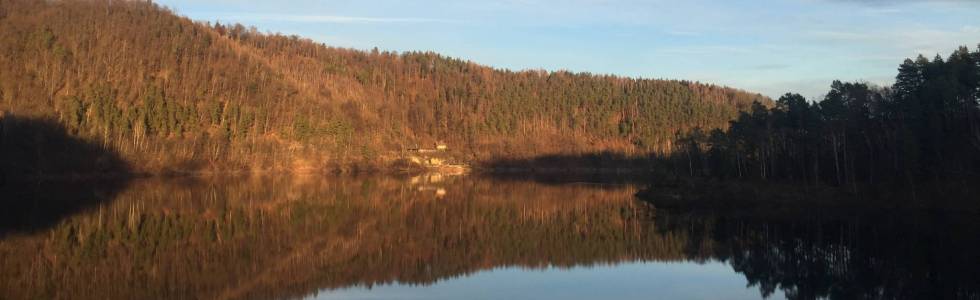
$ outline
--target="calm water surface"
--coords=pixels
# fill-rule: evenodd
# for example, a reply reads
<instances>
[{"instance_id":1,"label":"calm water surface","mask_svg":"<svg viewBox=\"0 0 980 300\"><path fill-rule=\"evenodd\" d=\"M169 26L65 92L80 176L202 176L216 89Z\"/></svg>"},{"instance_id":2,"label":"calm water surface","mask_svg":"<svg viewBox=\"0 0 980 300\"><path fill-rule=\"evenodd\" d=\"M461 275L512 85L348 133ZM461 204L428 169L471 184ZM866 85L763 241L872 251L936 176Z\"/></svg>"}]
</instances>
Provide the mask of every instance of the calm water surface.
<instances>
[{"instance_id":1,"label":"calm water surface","mask_svg":"<svg viewBox=\"0 0 980 300\"><path fill-rule=\"evenodd\" d=\"M264 178L205 180L175 179L104 183L11 185L3 189L0 237L0 299L653 299L804 299L823 298L980 299L980 223L975 216L819 213L803 216L696 215L660 210L632 197L639 186L628 184L558 183L472 177L417 176L413 177L303 178Z\"/></svg>"}]
</instances>

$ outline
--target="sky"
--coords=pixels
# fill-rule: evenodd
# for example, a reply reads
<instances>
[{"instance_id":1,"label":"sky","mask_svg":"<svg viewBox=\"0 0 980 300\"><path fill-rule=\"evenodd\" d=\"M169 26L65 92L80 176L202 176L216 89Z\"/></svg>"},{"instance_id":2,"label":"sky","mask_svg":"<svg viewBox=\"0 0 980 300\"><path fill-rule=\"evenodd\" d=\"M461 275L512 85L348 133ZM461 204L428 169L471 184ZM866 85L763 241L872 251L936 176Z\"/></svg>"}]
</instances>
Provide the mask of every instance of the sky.
<instances>
[{"instance_id":1,"label":"sky","mask_svg":"<svg viewBox=\"0 0 980 300\"><path fill-rule=\"evenodd\" d=\"M980 42L980 0L553 0L289 0L265 1L221 0L160 0L156 2L194 20L227 23L239 22L266 32L300 35L331 46L396 51L431 51L499 68L561 70L661 79L682 79L730 86L775 97L791 91L811 98L822 97L834 79L890 85L902 60L922 54L930 58L938 54L944 57L961 45L975 49Z\"/></svg>"}]
</instances>

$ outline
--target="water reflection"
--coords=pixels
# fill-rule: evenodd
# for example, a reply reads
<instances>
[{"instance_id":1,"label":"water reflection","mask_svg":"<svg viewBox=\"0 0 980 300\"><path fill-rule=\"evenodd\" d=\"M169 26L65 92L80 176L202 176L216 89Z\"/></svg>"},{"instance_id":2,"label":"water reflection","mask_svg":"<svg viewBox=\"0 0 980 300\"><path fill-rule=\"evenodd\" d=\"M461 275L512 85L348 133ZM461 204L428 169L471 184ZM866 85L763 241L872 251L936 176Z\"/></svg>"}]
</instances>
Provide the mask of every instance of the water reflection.
<instances>
[{"instance_id":1,"label":"water reflection","mask_svg":"<svg viewBox=\"0 0 980 300\"><path fill-rule=\"evenodd\" d=\"M619 264L566 268L527 269L518 267L501 268L422 286L396 283L370 287L354 287L335 290L326 290L312 296L308 299L428 299L433 300L474 299L559 299L566 300L615 299L619 300L640 299L756 299L760 297L757 289L746 289L744 277L739 276L726 264L719 262L703 263L624 262Z\"/></svg>"},{"instance_id":2,"label":"water reflection","mask_svg":"<svg viewBox=\"0 0 980 300\"><path fill-rule=\"evenodd\" d=\"M0 238L11 232L30 232L47 229L67 218L114 199L117 193L124 189L128 180L95 180L91 178L106 178L129 173L130 167L115 151L103 144L82 139L54 120L10 115L4 116L0 108ZM56 178L69 181L53 184L44 180Z\"/></svg>"},{"instance_id":3,"label":"water reflection","mask_svg":"<svg viewBox=\"0 0 980 300\"><path fill-rule=\"evenodd\" d=\"M0 239L7 235L19 232L27 233L44 231L77 214L86 212L116 199L118 193L125 189L126 181L112 180L81 180L66 182L58 182L31 180L20 180L16 181L8 181L6 185L0 186Z\"/></svg>"},{"instance_id":4,"label":"water reflection","mask_svg":"<svg viewBox=\"0 0 980 300\"><path fill-rule=\"evenodd\" d=\"M661 216L657 222L670 223L668 231L683 231L704 239L690 241L688 256L707 255L729 263L735 271L744 275L751 285L758 286L764 297L781 291L789 299L980 299L980 239L980 223L975 216L965 215L961 216L907 213L901 214L892 213L849 215L839 213L831 215L790 216L761 218L721 216L684 215Z\"/></svg>"},{"instance_id":5,"label":"water reflection","mask_svg":"<svg viewBox=\"0 0 980 300\"><path fill-rule=\"evenodd\" d=\"M771 295L805 299L817 297L846 298L975 298L978 294L977 221L923 216L906 217L831 216L801 220L685 215L659 211L631 197L637 189L630 185L556 184L463 177L421 177L313 178L254 178L231 180L134 181L113 200L69 217L42 231L13 233L0 240L0 299L154 299L158 298L235 299L301 298L313 295L354 296L353 292L374 294L398 287L418 292L446 286L488 287L485 278L509 274L507 278L529 278L533 286L546 286L554 280L572 280L566 289L595 287L592 283L632 280L628 290L640 296L675 298L656 285L670 280L705 287L673 295L686 299L705 292L751 292L751 296ZM733 270L742 274L710 272L710 276L683 277L676 267L680 266L697 270ZM559 289L546 289L552 293L523 296L527 298L551 298L561 295ZM577 273L603 274L607 281L572 276ZM734 283L742 289L719 289Z\"/></svg>"}]
</instances>

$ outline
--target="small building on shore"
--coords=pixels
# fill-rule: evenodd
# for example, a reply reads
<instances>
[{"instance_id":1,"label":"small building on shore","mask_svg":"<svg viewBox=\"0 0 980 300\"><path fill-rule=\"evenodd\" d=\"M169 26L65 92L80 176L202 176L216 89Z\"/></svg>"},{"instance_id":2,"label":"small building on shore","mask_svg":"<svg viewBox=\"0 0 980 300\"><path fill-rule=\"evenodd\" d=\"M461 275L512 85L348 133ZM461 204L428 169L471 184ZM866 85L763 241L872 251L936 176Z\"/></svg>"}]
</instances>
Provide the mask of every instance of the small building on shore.
<instances>
[{"instance_id":1,"label":"small building on shore","mask_svg":"<svg viewBox=\"0 0 980 300\"><path fill-rule=\"evenodd\" d=\"M421 146L415 145L411 146L406 149L409 152L426 153L441 152L448 151L448 145L444 143L434 143L433 148L429 149L420 147Z\"/></svg>"}]
</instances>

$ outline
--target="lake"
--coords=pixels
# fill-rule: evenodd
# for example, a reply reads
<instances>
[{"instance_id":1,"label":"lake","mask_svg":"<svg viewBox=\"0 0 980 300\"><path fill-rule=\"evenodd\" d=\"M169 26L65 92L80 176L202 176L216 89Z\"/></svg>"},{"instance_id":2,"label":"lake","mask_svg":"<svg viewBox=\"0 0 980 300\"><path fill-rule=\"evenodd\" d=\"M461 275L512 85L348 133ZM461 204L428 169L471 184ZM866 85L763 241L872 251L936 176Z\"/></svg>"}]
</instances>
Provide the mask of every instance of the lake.
<instances>
[{"instance_id":1,"label":"lake","mask_svg":"<svg viewBox=\"0 0 980 300\"><path fill-rule=\"evenodd\" d=\"M147 179L111 182L9 184L4 190L0 245L0 299L653 299L856 299L980 299L980 221L977 216L925 213L812 212L804 216L688 213L662 210L633 197L642 184L599 180L546 181L497 177L421 175L417 176L313 177L260 177L217 179Z\"/></svg>"}]
</instances>

